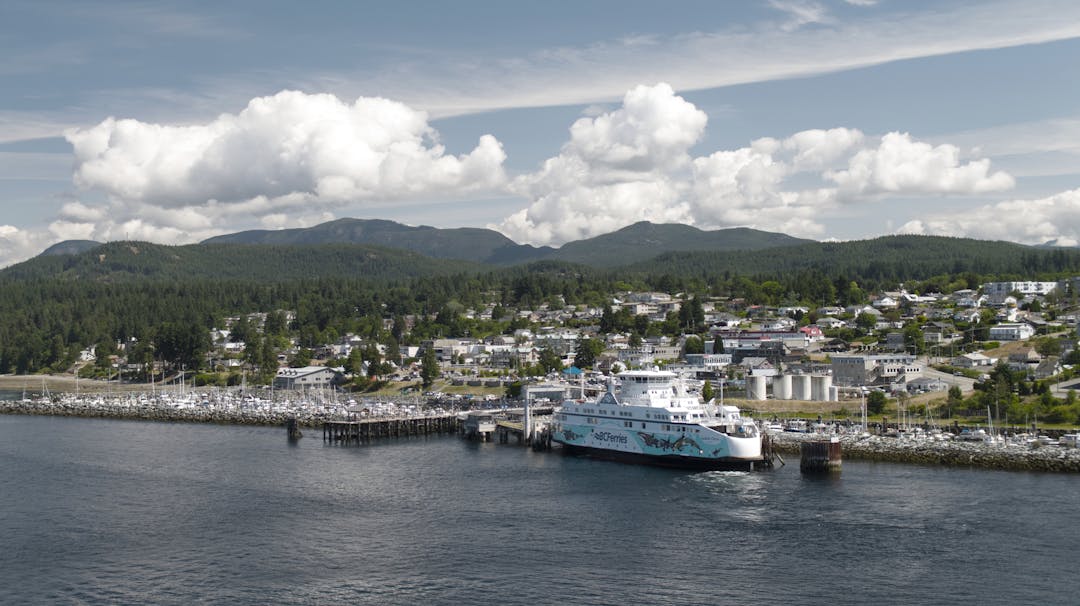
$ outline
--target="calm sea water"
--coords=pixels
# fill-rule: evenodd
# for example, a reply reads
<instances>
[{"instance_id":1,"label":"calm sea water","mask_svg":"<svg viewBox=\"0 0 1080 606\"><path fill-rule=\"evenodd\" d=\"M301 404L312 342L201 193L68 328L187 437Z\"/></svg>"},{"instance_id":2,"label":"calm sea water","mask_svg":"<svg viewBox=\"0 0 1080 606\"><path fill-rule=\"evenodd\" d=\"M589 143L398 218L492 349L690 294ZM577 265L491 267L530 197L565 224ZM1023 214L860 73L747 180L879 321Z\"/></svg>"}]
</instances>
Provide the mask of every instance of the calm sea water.
<instances>
[{"instance_id":1,"label":"calm sea water","mask_svg":"<svg viewBox=\"0 0 1080 606\"><path fill-rule=\"evenodd\" d=\"M0 415L0 602L7 604L684 604L1035 604L1078 603L1076 573L1080 477L848 462L838 478L803 477L795 460L772 473L690 473L574 458L505 445L468 443L453 436L388 440L360 447L325 446L318 430L290 445L283 429Z\"/></svg>"}]
</instances>

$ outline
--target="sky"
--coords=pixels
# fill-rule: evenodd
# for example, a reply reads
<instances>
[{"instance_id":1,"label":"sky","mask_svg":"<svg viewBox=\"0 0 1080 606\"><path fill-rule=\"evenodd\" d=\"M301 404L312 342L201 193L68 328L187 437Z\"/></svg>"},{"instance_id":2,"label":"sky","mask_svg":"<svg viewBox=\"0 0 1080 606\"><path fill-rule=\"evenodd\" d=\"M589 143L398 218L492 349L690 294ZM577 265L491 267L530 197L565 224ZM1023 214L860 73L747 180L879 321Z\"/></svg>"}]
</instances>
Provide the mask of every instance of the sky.
<instances>
[{"instance_id":1,"label":"sky","mask_svg":"<svg viewBox=\"0 0 1080 606\"><path fill-rule=\"evenodd\" d=\"M4 0L0 10L0 267L18 263L65 239L136 240L181 245L240 230L305 227L342 217L389 219L412 225L489 227L520 243L553 246L610 232L635 222L682 223L705 229L748 227L819 240L862 239L897 233L942 235L1068 246L1080 245L1080 4L1073 0L971 1L956 0L562 1L531 3L496 1L157 2Z\"/></svg>"}]
</instances>

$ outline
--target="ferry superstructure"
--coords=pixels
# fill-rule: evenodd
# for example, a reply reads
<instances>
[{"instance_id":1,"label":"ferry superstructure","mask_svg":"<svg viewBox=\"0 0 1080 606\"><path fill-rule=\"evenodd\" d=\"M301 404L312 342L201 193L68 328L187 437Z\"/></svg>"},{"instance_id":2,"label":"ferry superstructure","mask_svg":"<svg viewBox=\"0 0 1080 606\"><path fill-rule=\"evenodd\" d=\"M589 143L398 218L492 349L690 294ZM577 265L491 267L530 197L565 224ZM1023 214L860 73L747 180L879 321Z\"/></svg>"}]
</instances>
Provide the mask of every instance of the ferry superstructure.
<instances>
[{"instance_id":1,"label":"ferry superstructure","mask_svg":"<svg viewBox=\"0 0 1080 606\"><path fill-rule=\"evenodd\" d=\"M675 373L656 370L624 371L618 375L619 388L610 380L606 393L595 399L565 400L552 417L552 440L568 451L608 459L692 469L751 470L762 463L762 437L753 420L742 418L736 406L707 406L695 395L688 393Z\"/></svg>"}]
</instances>

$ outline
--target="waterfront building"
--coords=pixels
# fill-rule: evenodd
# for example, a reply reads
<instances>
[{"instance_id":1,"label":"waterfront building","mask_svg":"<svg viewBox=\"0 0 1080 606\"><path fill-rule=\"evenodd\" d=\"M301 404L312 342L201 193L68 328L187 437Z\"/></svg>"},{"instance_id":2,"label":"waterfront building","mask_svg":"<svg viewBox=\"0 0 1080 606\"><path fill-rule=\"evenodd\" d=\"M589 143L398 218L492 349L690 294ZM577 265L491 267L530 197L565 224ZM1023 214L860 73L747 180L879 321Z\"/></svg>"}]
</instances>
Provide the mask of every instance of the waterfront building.
<instances>
[{"instance_id":1,"label":"waterfront building","mask_svg":"<svg viewBox=\"0 0 1080 606\"><path fill-rule=\"evenodd\" d=\"M915 356L904 354L848 354L846 355L832 355L831 360L831 368L835 384L845 386L852 386L886 384L897 382L907 382L922 375L923 366L917 362Z\"/></svg>"},{"instance_id":2,"label":"waterfront building","mask_svg":"<svg viewBox=\"0 0 1080 606\"><path fill-rule=\"evenodd\" d=\"M275 389L305 389L329 387L336 376L336 372L332 369L322 366L309 366L300 368L280 368L275 377L273 385Z\"/></svg>"}]
</instances>

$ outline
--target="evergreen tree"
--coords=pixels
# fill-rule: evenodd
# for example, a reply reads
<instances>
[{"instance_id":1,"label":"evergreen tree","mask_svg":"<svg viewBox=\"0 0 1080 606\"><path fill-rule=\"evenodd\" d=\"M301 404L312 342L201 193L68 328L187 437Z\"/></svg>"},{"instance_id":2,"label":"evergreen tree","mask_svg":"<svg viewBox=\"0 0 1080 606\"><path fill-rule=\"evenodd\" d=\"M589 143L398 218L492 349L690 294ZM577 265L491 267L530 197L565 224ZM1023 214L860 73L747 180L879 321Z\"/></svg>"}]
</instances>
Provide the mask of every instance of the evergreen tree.
<instances>
[{"instance_id":1,"label":"evergreen tree","mask_svg":"<svg viewBox=\"0 0 1080 606\"><path fill-rule=\"evenodd\" d=\"M539 354L539 364L545 374L555 371L561 370L563 366L559 355L549 346L545 345L541 350Z\"/></svg>"},{"instance_id":2,"label":"evergreen tree","mask_svg":"<svg viewBox=\"0 0 1080 606\"><path fill-rule=\"evenodd\" d=\"M582 369L591 368L595 365L597 359L602 352L604 347L603 342L596 339L586 338L582 337L578 342L575 352L575 366Z\"/></svg>"},{"instance_id":3,"label":"evergreen tree","mask_svg":"<svg viewBox=\"0 0 1080 606\"><path fill-rule=\"evenodd\" d=\"M715 394L714 390L712 386L711 381L705 379L702 389L702 397L705 402L709 402L714 398Z\"/></svg>"},{"instance_id":4,"label":"evergreen tree","mask_svg":"<svg viewBox=\"0 0 1080 606\"><path fill-rule=\"evenodd\" d=\"M422 384L425 388L430 387L440 375L440 369L433 347L427 347L422 356L420 373Z\"/></svg>"},{"instance_id":5,"label":"evergreen tree","mask_svg":"<svg viewBox=\"0 0 1080 606\"><path fill-rule=\"evenodd\" d=\"M685 338L683 352L684 356L687 354L704 354L704 343L701 338L695 335L691 335Z\"/></svg>"}]
</instances>

